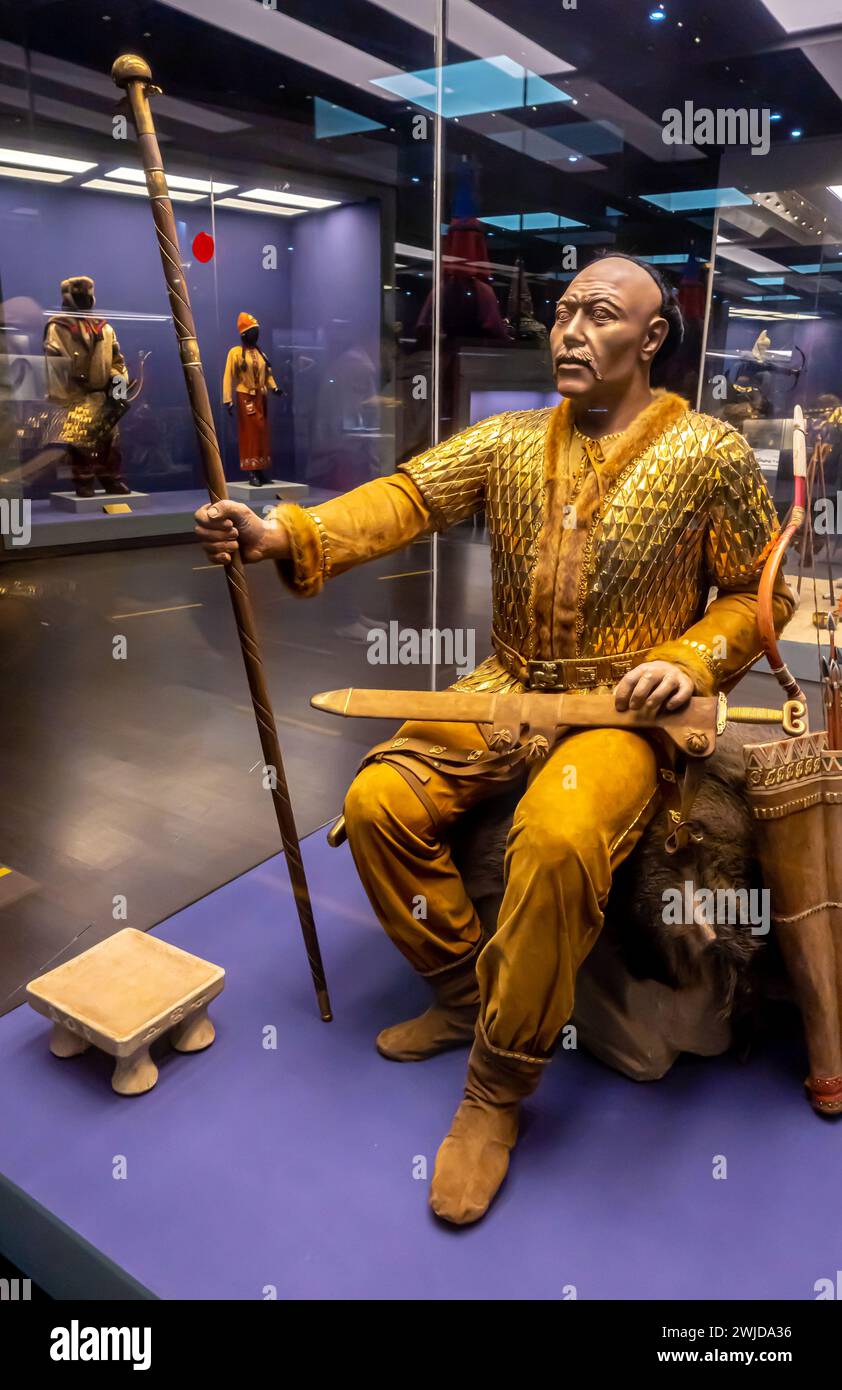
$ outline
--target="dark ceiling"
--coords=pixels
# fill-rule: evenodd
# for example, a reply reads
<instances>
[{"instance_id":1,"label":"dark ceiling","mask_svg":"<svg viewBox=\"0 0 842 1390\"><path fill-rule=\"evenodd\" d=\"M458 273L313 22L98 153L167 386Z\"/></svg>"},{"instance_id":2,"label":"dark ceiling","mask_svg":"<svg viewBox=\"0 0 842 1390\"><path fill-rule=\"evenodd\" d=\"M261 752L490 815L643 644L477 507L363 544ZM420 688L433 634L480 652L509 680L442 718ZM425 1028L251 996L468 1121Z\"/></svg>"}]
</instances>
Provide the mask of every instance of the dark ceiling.
<instances>
[{"instance_id":1,"label":"dark ceiling","mask_svg":"<svg viewBox=\"0 0 842 1390\"><path fill-rule=\"evenodd\" d=\"M778 174L796 142L801 156L818 167L819 184L842 180L842 98L809 57L820 39L825 53L839 49L842 78L842 0L838 33L788 36L771 11L784 0L665 1L663 22L650 18L659 5L635 0L580 0L574 9L561 0L485 0L481 8L450 0L454 31L445 56L449 66L492 54L480 30L491 18L559 57L560 70L541 69L547 80L578 98L447 121L445 218L449 217L458 185L470 184L476 208L483 217L550 211L587 224L585 233L494 233L494 258L508 263L528 245L530 271L549 273L558 258L558 243L616 244L641 254L709 253L711 211L669 212L642 201L642 195L714 187L720 180L719 147L658 149L652 136L668 107L771 108L780 119L771 124L773 148L764 159L744 160L741 186L748 192L797 188L796 178ZM235 117L236 129L211 134L198 123L161 112L160 123L169 148L207 170L251 160L267 168L366 181L397 190L397 241L430 246L432 142L412 140L413 122L421 108L410 101L384 101L369 84L349 81L341 60L305 62L290 56L277 25L294 18L317 38L327 34L379 64L409 74L433 67L436 5L430 0L375 4L365 0L325 0L315 16L312 0L248 0L175 0L173 5L122 0L30 0L0 8L0 124L7 139L55 140L56 149L97 140L97 117L105 139L115 103L108 89L82 80L85 72L104 77L119 51L142 51L167 95ZM332 103L378 124L378 129L314 139L315 103ZM584 151L584 158L546 159L553 142ZM731 239L755 246L759 232L735 227ZM496 118L511 126L506 145L488 127ZM63 111L76 107L89 115L83 131ZM771 223L761 236L765 255L781 228ZM43 55L74 67L44 73ZM598 115L606 103L622 103L613 116ZM798 11L809 29L811 0ZM599 144L605 128L620 138Z\"/></svg>"}]
</instances>

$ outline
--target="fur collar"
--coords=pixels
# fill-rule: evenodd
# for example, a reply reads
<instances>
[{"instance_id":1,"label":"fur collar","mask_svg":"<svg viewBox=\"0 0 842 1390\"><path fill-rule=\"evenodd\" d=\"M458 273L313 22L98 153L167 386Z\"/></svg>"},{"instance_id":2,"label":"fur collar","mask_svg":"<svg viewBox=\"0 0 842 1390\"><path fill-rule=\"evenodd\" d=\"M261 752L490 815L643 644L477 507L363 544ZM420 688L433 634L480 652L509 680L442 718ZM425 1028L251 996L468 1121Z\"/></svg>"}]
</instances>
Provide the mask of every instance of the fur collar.
<instances>
[{"instance_id":1,"label":"fur collar","mask_svg":"<svg viewBox=\"0 0 842 1390\"><path fill-rule=\"evenodd\" d=\"M660 390L655 392L653 400L618 438L612 440L605 454L605 462L601 470L605 492L611 487L625 467L648 448L690 408L688 402L676 394ZM568 397L555 408L550 424L545 455L545 480L555 473L558 464L559 446L563 435L573 427L572 401Z\"/></svg>"},{"instance_id":2,"label":"fur collar","mask_svg":"<svg viewBox=\"0 0 842 1390\"><path fill-rule=\"evenodd\" d=\"M623 472L690 409L686 400L672 393L657 391L652 401L620 436L608 445L598 480L592 468L586 474L576 499L576 528L563 525L568 479L559 473L560 460L566 456L573 421L572 402L567 398L553 410L546 436L544 456L544 505L533 591L535 623L532 645L535 657L542 660L577 655L578 596L587 538L599 515L603 500Z\"/></svg>"}]
</instances>

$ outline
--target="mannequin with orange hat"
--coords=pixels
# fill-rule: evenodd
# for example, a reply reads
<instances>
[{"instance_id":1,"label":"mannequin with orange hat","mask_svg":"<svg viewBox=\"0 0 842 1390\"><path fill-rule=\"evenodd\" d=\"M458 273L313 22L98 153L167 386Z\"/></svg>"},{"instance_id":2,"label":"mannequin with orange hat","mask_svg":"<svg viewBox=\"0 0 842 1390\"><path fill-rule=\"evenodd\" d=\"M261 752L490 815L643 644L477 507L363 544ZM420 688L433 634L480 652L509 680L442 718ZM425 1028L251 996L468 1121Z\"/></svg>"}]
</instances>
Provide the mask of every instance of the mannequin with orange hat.
<instances>
[{"instance_id":1,"label":"mannequin with orange hat","mask_svg":"<svg viewBox=\"0 0 842 1390\"><path fill-rule=\"evenodd\" d=\"M238 315L237 326L242 345L233 347L228 352L223 381L223 401L229 413L233 413L236 398L240 467L254 483L263 484L267 481L266 472L272 466L266 400L268 390L281 394L272 374L271 364L258 346L259 322L253 315L243 312Z\"/></svg>"}]
</instances>

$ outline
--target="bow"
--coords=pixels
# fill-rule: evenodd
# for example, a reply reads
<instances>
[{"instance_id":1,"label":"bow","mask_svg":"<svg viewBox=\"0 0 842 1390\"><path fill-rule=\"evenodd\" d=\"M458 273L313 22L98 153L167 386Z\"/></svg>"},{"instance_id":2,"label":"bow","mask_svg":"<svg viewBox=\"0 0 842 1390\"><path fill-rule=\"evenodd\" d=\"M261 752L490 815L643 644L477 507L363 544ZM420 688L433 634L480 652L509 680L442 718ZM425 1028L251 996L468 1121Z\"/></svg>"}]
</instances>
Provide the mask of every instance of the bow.
<instances>
[{"instance_id":1,"label":"bow","mask_svg":"<svg viewBox=\"0 0 842 1390\"><path fill-rule=\"evenodd\" d=\"M126 399L131 402L135 401L139 397L143 390L145 375L145 362L151 352L141 350L139 353L139 361L138 376L130 381Z\"/></svg>"},{"instance_id":2,"label":"bow","mask_svg":"<svg viewBox=\"0 0 842 1390\"><path fill-rule=\"evenodd\" d=\"M798 352L801 360L797 367L791 366L785 370L793 377L792 385L790 389L792 392L796 389L802 372L806 364L806 356L802 349L796 344L793 344L793 352Z\"/></svg>"},{"instance_id":3,"label":"bow","mask_svg":"<svg viewBox=\"0 0 842 1390\"><path fill-rule=\"evenodd\" d=\"M793 450L794 499L787 524L782 528L777 541L765 563L758 590L757 624L764 651L773 673L790 699L805 701L804 693L780 654L773 616L773 596L776 583L787 549L805 521L807 506L807 474L805 421L801 407L797 404L794 411Z\"/></svg>"}]
</instances>

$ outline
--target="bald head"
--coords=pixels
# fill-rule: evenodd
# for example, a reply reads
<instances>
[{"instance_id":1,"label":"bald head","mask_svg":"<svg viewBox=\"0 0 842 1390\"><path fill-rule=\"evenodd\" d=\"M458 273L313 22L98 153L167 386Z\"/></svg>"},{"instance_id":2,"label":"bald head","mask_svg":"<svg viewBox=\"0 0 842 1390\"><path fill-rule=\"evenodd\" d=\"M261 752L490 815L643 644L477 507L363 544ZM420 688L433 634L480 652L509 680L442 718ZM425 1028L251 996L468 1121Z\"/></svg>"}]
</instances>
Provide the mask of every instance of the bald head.
<instances>
[{"instance_id":1,"label":"bald head","mask_svg":"<svg viewBox=\"0 0 842 1390\"><path fill-rule=\"evenodd\" d=\"M647 384L652 361L667 336L668 324L662 313L662 295L659 287L645 268L621 256L608 256L593 262L575 277L559 301L550 340L557 387L562 394L589 402L618 396Z\"/></svg>"},{"instance_id":2,"label":"bald head","mask_svg":"<svg viewBox=\"0 0 842 1390\"><path fill-rule=\"evenodd\" d=\"M654 278L643 266L628 257L607 255L592 262L571 281L571 287L585 285L610 287L630 303L638 301L644 312L655 313L660 309L662 301L661 291Z\"/></svg>"}]
</instances>

